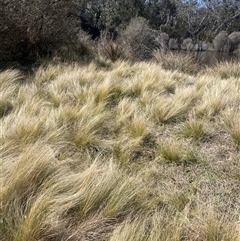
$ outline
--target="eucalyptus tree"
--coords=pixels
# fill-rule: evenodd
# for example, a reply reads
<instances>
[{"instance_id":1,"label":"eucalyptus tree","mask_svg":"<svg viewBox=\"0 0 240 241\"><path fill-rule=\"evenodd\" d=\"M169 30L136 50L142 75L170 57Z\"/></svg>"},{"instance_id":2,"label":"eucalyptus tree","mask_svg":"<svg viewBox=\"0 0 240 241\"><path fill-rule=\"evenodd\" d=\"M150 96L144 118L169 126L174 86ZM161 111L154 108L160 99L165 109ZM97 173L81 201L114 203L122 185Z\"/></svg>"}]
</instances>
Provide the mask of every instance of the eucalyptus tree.
<instances>
[{"instance_id":1,"label":"eucalyptus tree","mask_svg":"<svg viewBox=\"0 0 240 241\"><path fill-rule=\"evenodd\" d=\"M125 28L129 23L132 18L139 16L143 16L144 9L145 5L145 1L143 0L87 0L83 0L81 7L81 15L85 16L89 22L93 25L98 27L101 29L111 30L115 30L119 27Z\"/></svg>"},{"instance_id":2,"label":"eucalyptus tree","mask_svg":"<svg viewBox=\"0 0 240 241\"><path fill-rule=\"evenodd\" d=\"M240 0L203 0L203 4L204 6L207 10L210 17L208 22L208 26L212 36L214 36L221 31L233 32L234 31L240 31Z\"/></svg>"}]
</instances>

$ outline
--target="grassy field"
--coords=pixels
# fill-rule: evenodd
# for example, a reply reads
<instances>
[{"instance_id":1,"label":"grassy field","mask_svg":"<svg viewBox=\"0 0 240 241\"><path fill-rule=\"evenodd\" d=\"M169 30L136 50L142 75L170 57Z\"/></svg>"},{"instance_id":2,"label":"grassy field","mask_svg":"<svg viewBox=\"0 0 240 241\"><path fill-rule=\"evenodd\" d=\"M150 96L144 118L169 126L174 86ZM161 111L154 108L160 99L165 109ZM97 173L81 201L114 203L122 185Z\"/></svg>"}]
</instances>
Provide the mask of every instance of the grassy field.
<instances>
[{"instance_id":1,"label":"grassy field","mask_svg":"<svg viewBox=\"0 0 240 241\"><path fill-rule=\"evenodd\" d=\"M58 64L39 67L33 74L26 76L16 70L7 70L0 73L0 123L1 127L0 146L1 150L0 175L1 204L0 223L0 240L8 241L129 241L240 241L240 71L239 64L223 64L210 68L205 68L198 73L185 66L178 68L179 64L168 65L170 60L163 61L159 58L157 63L118 61L114 63L103 62L93 62L89 65L65 64Z\"/></svg>"}]
</instances>

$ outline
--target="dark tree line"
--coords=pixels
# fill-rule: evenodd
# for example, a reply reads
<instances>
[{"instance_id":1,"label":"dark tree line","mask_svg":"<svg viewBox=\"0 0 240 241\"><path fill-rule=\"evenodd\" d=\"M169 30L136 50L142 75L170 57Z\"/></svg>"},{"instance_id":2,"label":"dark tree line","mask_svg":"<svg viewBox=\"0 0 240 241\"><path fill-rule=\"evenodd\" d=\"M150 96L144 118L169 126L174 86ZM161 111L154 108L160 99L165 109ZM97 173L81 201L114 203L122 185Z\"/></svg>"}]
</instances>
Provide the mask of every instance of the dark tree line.
<instances>
[{"instance_id":1,"label":"dark tree line","mask_svg":"<svg viewBox=\"0 0 240 241\"><path fill-rule=\"evenodd\" d=\"M175 39L182 42L185 39L191 39L196 42L201 41L212 41L218 33L225 30L228 34L240 31L240 0L203 0L200 2L196 0L91 0L0 0L0 61L5 61L13 59L34 59L52 54L63 47L78 51L82 48L81 38L84 33L90 35L92 40L99 40L102 32L106 32L110 39L114 40L121 39L121 36L131 35L130 29L134 32L134 26L128 27L132 20L137 17L145 20L141 21L149 33L153 33L155 39L155 33L166 33L174 44ZM154 42L152 38L148 38L152 43ZM136 37L138 34L131 33ZM232 36L235 39L237 35Z\"/></svg>"},{"instance_id":2,"label":"dark tree line","mask_svg":"<svg viewBox=\"0 0 240 241\"><path fill-rule=\"evenodd\" d=\"M108 0L84 0L82 12L88 15L90 21L101 29L103 26L108 30L120 30L126 27L132 18L137 17L144 17L148 22L150 27L156 30L160 30L167 33L172 37L183 38L186 32L190 32L195 38L212 39L221 31L233 32L234 31L240 31L240 0L203 0L200 2L196 0L190 0L186 1L180 0L114 0L116 1Z\"/></svg>"}]
</instances>

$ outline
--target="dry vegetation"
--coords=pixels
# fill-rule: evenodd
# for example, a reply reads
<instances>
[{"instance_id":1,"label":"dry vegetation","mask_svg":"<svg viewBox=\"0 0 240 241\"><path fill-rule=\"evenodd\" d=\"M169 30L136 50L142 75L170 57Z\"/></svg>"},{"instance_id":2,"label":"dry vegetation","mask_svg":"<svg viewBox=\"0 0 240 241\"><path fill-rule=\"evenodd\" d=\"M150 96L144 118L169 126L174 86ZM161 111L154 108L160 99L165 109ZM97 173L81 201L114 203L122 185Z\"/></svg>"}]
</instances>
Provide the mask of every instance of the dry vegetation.
<instances>
[{"instance_id":1,"label":"dry vegetation","mask_svg":"<svg viewBox=\"0 0 240 241\"><path fill-rule=\"evenodd\" d=\"M143 62L134 64L117 60L115 63L107 63L104 68L93 62L87 66L73 65L52 65L38 68L32 76L24 76L16 70L7 70L0 73L0 118L1 131L0 142L1 154L0 197L1 201L0 222L0 240L5 241L49 241L53 240L84 241L90 240L129 241L240 241L240 233L240 71L236 64L208 69L196 75L190 75L179 70L164 70L161 64Z\"/></svg>"}]
</instances>

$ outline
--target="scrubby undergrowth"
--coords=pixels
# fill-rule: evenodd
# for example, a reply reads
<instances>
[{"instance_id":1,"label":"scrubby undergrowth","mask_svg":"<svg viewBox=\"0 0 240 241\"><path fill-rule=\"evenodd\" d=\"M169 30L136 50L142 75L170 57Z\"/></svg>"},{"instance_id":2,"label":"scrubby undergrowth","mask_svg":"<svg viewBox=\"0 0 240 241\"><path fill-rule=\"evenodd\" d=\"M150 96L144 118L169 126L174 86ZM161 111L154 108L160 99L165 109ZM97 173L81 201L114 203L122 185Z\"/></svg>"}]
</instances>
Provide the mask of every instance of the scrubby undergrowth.
<instances>
[{"instance_id":1,"label":"scrubby undergrowth","mask_svg":"<svg viewBox=\"0 0 240 241\"><path fill-rule=\"evenodd\" d=\"M236 241L240 240L240 152L240 74L236 64L208 69L203 72L193 76L177 71L163 70L160 64L142 62L135 64L117 61L113 64L109 63L105 69L93 63L87 66L71 65L51 65L37 69L33 75L26 77L16 70L8 70L0 73L1 103L0 113L1 131L0 142L1 154L0 197L1 201L0 226L0 239L4 241L97 240L124 241L129 240L168 241Z\"/></svg>"}]
</instances>

